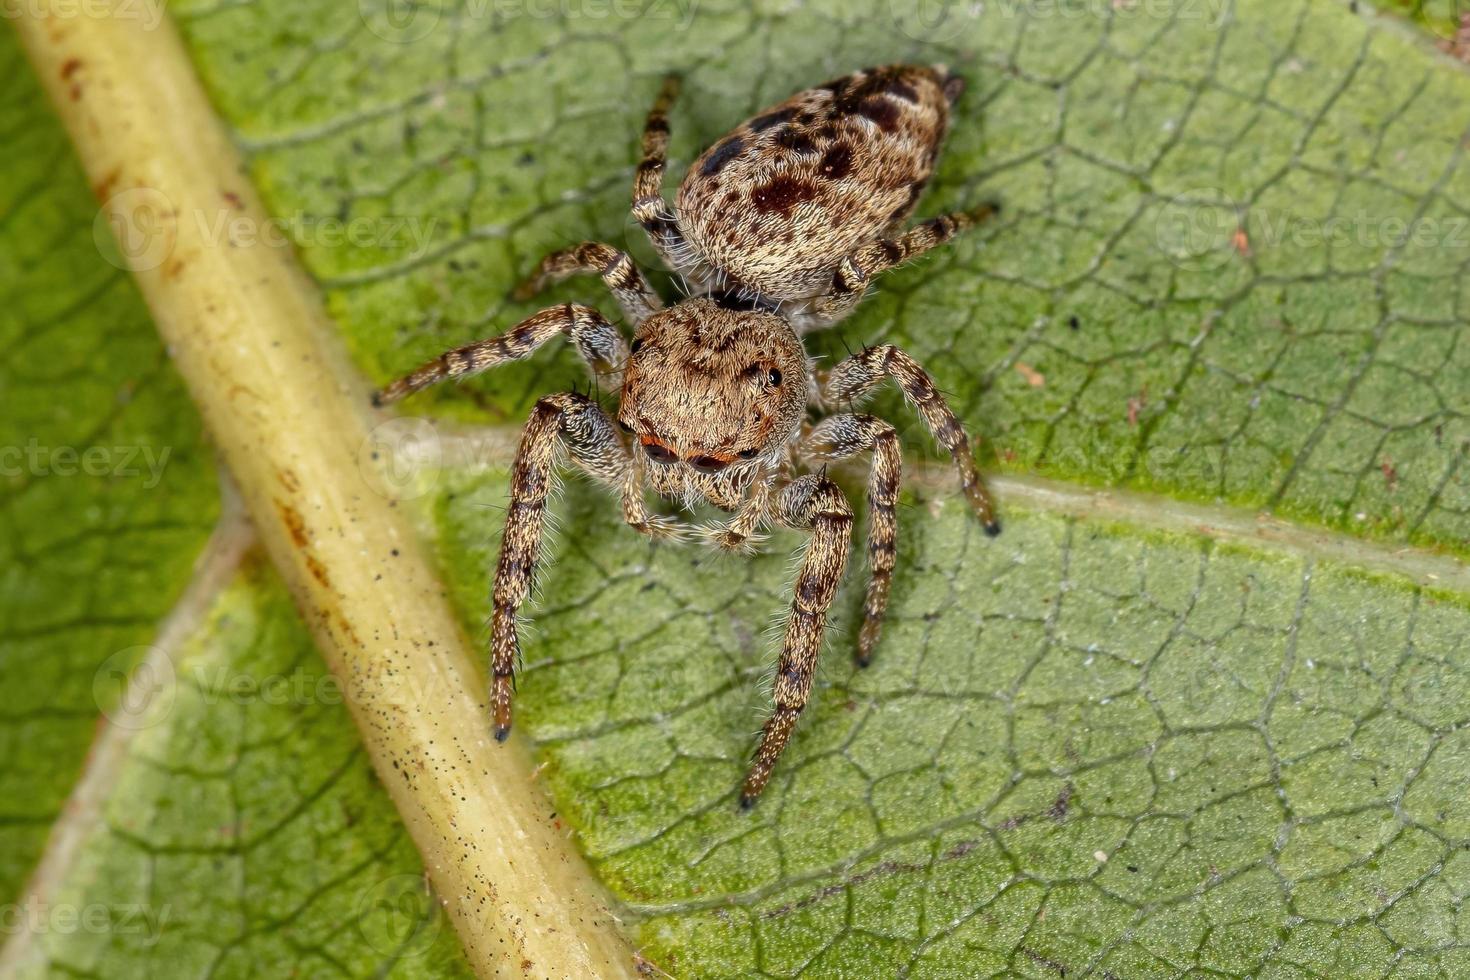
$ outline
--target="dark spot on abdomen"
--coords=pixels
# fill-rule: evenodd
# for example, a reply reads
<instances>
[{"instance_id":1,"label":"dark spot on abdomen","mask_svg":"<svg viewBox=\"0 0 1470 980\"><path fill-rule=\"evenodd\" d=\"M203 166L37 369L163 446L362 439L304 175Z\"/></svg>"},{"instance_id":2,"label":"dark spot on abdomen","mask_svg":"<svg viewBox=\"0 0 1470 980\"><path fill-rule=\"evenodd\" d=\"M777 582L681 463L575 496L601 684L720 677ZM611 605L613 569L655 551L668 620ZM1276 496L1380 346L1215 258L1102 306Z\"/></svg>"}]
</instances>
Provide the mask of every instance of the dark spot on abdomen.
<instances>
[{"instance_id":1,"label":"dark spot on abdomen","mask_svg":"<svg viewBox=\"0 0 1470 980\"><path fill-rule=\"evenodd\" d=\"M805 134L788 127L777 134L776 139L777 144L798 153L810 152L815 148L812 140Z\"/></svg>"},{"instance_id":2,"label":"dark spot on abdomen","mask_svg":"<svg viewBox=\"0 0 1470 980\"><path fill-rule=\"evenodd\" d=\"M898 77L889 77L883 82L882 91L911 103L918 103L918 94L914 88Z\"/></svg>"},{"instance_id":3,"label":"dark spot on abdomen","mask_svg":"<svg viewBox=\"0 0 1470 980\"><path fill-rule=\"evenodd\" d=\"M822 176L831 180L840 180L850 172L852 167L852 152L850 147L839 142L830 147L824 155L819 165L819 171Z\"/></svg>"},{"instance_id":4,"label":"dark spot on abdomen","mask_svg":"<svg viewBox=\"0 0 1470 980\"><path fill-rule=\"evenodd\" d=\"M789 120L793 114L793 109L785 108L753 118L748 125L753 132L761 132L773 126Z\"/></svg>"},{"instance_id":5,"label":"dark spot on abdomen","mask_svg":"<svg viewBox=\"0 0 1470 980\"><path fill-rule=\"evenodd\" d=\"M701 175L708 177L716 174L732 159L744 150L743 140L738 135L728 139L714 150L704 162L700 169Z\"/></svg>"},{"instance_id":6,"label":"dark spot on abdomen","mask_svg":"<svg viewBox=\"0 0 1470 980\"><path fill-rule=\"evenodd\" d=\"M818 188L811 183L789 176L779 176L754 190L751 195L751 204L760 212L778 214L786 218L799 203L814 199L818 193Z\"/></svg>"},{"instance_id":7,"label":"dark spot on abdomen","mask_svg":"<svg viewBox=\"0 0 1470 980\"><path fill-rule=\"evenodd\" d=\"M896 128L899 115L899 108L885 97L879 96L865 99L857 106L856 113L872 120L883 132L891 132Z\"/></svg>"}]
</instances>

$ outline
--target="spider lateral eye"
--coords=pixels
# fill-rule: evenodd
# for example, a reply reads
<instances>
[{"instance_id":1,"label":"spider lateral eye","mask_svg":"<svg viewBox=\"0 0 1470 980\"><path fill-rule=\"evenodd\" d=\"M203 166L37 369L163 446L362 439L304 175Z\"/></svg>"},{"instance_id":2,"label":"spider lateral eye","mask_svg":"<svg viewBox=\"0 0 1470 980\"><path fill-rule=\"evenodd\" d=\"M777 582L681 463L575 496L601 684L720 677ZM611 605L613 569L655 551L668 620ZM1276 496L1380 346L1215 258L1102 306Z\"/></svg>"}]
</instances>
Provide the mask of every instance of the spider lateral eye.
<instances>
[{"instance_id":1,"label":"spider lateral eye","mask_svg":"<svg viewBox=\"0 0 1470 980\"><path fill-rule=\"evenodd\" d=\"M778 369L773 368L768 372L767 379L771 387L779 387L782 381L782 372Z\"/></svg>"},{"instance_id":2,"label":"spider lateral eye","mask_svg":"<svg viewBox=\"0 0 1470 980\"><path fill-rule=\"evenodd\" d=\"M650 442L643 444L644 452L654 461L663 464L677 462L678 456L674 451L657 443Z\"/></svg>"},{"instance_id":3,"label":"spider lateral eye","mask_svg":"<svg viewBox=\"0 0 1470 980\"><path fill-rule=\"evenodd\" d=\"M643 346L644 342L643 338L639 337L633 340L630 347L630 354L637 354Z\"/></svg>"},{"instance_id":4,"label":"spider lateral eye","mask_svg":"<svg viewBox=\"0 0 1470 980\"><path fill-rule=\"evenodd\" d=\"M758 455L759 451L757 448L749 448L738 452L738 456L743 459L751 459Z\"/></svg>"},{"instance_id":5,"label":"spider lateral eye","mask_svg":"<svg viewBox=\"0 0 1470 980\"><path fill-rule=\"evenodd\" d=\"M634 429L622 419L618 419L617 422L618 427L624 432L630 434L634 432Z\"/></svg>"}]
</instances>

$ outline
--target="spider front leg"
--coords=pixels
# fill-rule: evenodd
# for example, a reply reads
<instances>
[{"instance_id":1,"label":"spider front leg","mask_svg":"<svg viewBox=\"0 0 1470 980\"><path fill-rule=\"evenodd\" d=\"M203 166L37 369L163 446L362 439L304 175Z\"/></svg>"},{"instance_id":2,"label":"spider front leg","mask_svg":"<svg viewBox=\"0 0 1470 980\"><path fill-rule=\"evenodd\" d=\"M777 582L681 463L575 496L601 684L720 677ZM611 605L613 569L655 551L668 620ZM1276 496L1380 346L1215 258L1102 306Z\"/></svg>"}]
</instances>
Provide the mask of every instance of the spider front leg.
<instances>
[{"instance_id":1,"label":"spider front leg","mask_svg":"<svg viewBox=\"0 0 1470 980\"><path fill-rule=\"evenodd\" d=\"M926 371L907 353L891 344L866 349L835 365L819 382L819 398L825 405L850 404L864 397L884 379L892 378L911 404L915 407L938 442L950 453L961 480L961 486L972 510L981 521L987 534L993 536L1000 533L1001 527L995 516L992 499L975 462L968 438L962 426Z\"/></svg>"},{"instance_id":2,"label":"spider front leg","mask_svg":"<svg viewBox=\"0 0 1470 980\"><path fill-rule=\"evenodd\" d=\"M823 460L838 461L866 452L872 453L867 490L868 527L867 540L870 574L864 602L864 617L856 653L856 665L867 667L880 635L888 604L897 549L897 501L901 483L902 461L897 433L891 424L872 415L844 414L829 417L818 424L802 443L800 449L803 455Z\"/></svg>"},{"instance_id":3,"label":"spider front leg","mask_svg":"<svg viewBox=\"0 0 1470 980\"><path fill-rule=\"evenodd\" d=\"M826 617L842 579L850 553L851 508L839 487L824 476L806 475L796 479L779 492L774 515L782 525L811 533L793 588L793 600L773 686L774 710L765 725L759 746L742 788L740 805L748 810L765 787L808 700L826 624Z\"/></svg>"},{"instance_id":4,"label":"spider front leg","mask_svg":"<svg viewBox=\"0 0 1470 980\"><path fill-rule=\"evenodd\" d=\"M629 458L609 418L591 399L573 392L542 397L536 404L524 430L512 470L509 507L492 591L491 664L495 738L503 741L510 731L514 670L520 653L516 617L530 590L541 551L546 503L556 481L555 458L558 445L565 444L578 464L602 483L618 486L627 471Z\"/></svg>"},{"instance_id":5,"label":"spider front leg","mask_svg":"<svg viewBox=\"0 0 1470 980\"><path fill-rule=\"evenodd\" d=\"M816 301L809 311L802 315L803 329L813 329L842 320L859 304L872 278L920 256L949 241L961 232L989 220L998 213L998 205L988 202L972 210L941 215L920 224L896 239L880 238L842 259L838 265L830 292Z\"/></svg>"},{"instance_id":6,"label":"spider front leg","mask_svg":"<svg viewBox=\"0 0 1470 980\"><path fill-rule=\"evenodd\" d=\"M385 386L373 396L374 405L383 406L441 381L466 377L528 356L559 333L570 338L595 375L619 376L628 356L628 346L616 329L594 308L577 304L563 304L537 313L519 323L506 333L451 350Z\"/></svg>"},{"instance_id":7,"label":"spider front leg","mask_svg":"<svg viewBox=\"0 0 1470 980\"><path fill-rule=\"evenodd\" d=\"M651 513L646 506L644 483L644 462L641 453L635 453L630 458L621 484L621 503L625 523L640 533L655 539L686 540L692 531L676 521Z\"/></svg>"},{"instance_id":8,"label":"spider front leg","mask_svg":"<svg viewBox=\"0 0 1470 980\"><path fill-rule=\"evenodd\" d=\"M701 533L706 541L727 551L750 554L764 538L760 528L770 519L771 499L776 473L760 473L753 481L745 501L728 521L719 522L702 529Z\"/></svg>"},{"instance_id":9,"label":"spider front leg","mask_svg":"<svg viewBox=\"0 0 1470 980\"><path fill-rule=\"evenodd\" d=\"M513 295L518 302L534 296L550 284L580 273L598 273L627 317L636 326L648 316L663 307L663 302L627 253L606 244L595 242L584 242L573 247L551 253L542 260L534 274L517 287Z\"/></svg>"},{"instance_id":10,"label":"spider front leg","mask_svg":"<svg viewBox=\"0 0 1470 980\"><path fill-rule=\"evenodd\" d=\"M647 116L641 142L642 158L636 170L633 187L632 214L644 229L655 249L672 271L681 272L691 265L692 250L679 228L677 221L662 195L662 186L669 140L668 112L677 96L682 82L676 75L665 76L655 101Z\"/></svg>"}]
</instances>

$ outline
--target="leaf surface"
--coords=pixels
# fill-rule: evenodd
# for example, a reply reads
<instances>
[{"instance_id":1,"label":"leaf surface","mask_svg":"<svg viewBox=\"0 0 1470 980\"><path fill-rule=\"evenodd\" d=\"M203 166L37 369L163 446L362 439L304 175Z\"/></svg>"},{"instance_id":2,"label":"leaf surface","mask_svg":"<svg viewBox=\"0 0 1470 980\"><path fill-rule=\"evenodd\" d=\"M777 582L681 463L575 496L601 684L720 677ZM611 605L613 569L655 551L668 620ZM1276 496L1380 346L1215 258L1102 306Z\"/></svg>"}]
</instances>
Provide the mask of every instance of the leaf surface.
<instances>
[{"instance_id":1,"label":"leaf surface","mask_svg":"<svg viewBox=\"0 0 1470 980\"><path fill-rule=\"evenodd\" d=\"M320 658L275 574L253 557L212 603L171 664L157 674L158 695L132 718L138 729L118 767L113 788L64 879L36 918L45 926L18 976L322 976L469 977L451 928L427 887L417 852L376 779L342 706L343 692Z\"/></svg>"},{"instance_id":2,"label":"leaf surface","mask_svg":"<svg viewBox=\"0 0 1470 980\"><path fill-rule=\"evenodd\" d=\"M1002 538L979 535L927 463L904 509L893 613L872 669L849 666L860 591L844 592L814 702L777 777L754 814L736 814L732 798L757 728L796 536L782 535L754 562L648 545L618 524L613 503L576 481L558 501L554 562L544 576L517 700L519 732L536 740L557 805L651 961L676 976L1454 977L1470 971L1461 936L1466 866L1470 607L1455 556L1466 554L1470 293L1470 78L1408 36L1329 5L1290 3L988 4L969 13L911 3L615 5L183 3L171 7L222 116L365 372L378 381L530 313L508 293L545 251L591 237L653 263L626 205L640 119L663 72L686 73L685 97L673 114L675 168L743 117L803 86L871 62L945 61L971 82L921 215L995 195L1006 207L998 223L885 280L842 331L813 339L823 356L882 339L901 343L930 367L1000 471L1053 483L1010 482ZM321 697L223 707L207 688L193 688L131 754L116 799L64 883L65 894L137 902L145 878L190 906L155 949L137 934L53 934L39 946L53 967L123 976L177 961L244 973L256 959L309 972L451 974L463 969L436 915L418 931L372 909L424 909L414 857L352 748L344 715ZM19 888L87 746L90 716L27 703L54 675L86 701L97 650L143 642L178 591L214 517L212 476L198 453L179 505L139 494L117 520L170 538L23 551L114 575L122 552L163 557L68 620L66 630L147 599L124 635L93 641L47 625L44 657L11 640L0 668L20 678L0 700L28 809L0 828L19 842L6 891ZM53 175L62 147L54 127L10 162L2 235L20 245L65 238L64 294L92 276L133 303L139 354L88 360L109 321L72 302L77 366L168 375L128 284L94 258L85 187ZM503 452L465 453L445 426L441 457L415 475L466 622L482 623L506 490ZM321 671L268 575L253 572L218 599L189 656L256 679ZM498 446L539 395L582 378L566 351L426 396L405 411L495 428ZM1234 521L1244 506L1299 523L1276 544L1162 517L1175 500ZM1122 515L1078 514L1037 488L1118 490ZM74 524L89 502L47 497L37 529ZM50 351L0 374L9 387L56 376ZM916 457L932 451L896 398L881 399ZM559 286L542 303L578 298L612 308L594 281ZM0 601L31 609L17 550ZM36 131L34 99L16 95L4 128ZM31 733L44 730L72 754L60 773ZM356 897L395 879L404 887L364 914ZM199 437L176 384L167 422ZM14 334L41 338L44 313L19 319ZM46 423L22 420L17 443Z\"/></svg>"},{"instance_id":3,"label":"leaf surface","mask_svg":"<svg viewBox=\"0 0 1470 980\"><path fill-rule=\"evenodd\" d=\"M217 515L216 478L196 419L132 283L121 269L102 260L92 235L95 208L71 151L10 31L0 32L0 70L11 82L0 97L0 124L7 150L0 168L0 481L0 752L0 893L8 902L26 879L77 775L95 731L99 709L113 708L123 679L143 655L160 619L178 598Z\"/></svg>"},{"instance_id":4,"label":"leaf surface","mask_svg":"<svg viewBox=\"0 0 1470 980\"><path fill-rule=\"evenodd\" d=\"M1458 942L1470 821L1463 801L1470 611L1467 601L1333 561L1011 505L1004 535L987 539L955 496L921 500L901 514L905 557L879 659L866 671L850 665L862 593L848 594L803 728L754 814L738 812L733 797L766 702L772 650L766 632L788 589L790 536L746 564L630 540L601 495L579 484L564 496L562 537L520 688L520 716L547 756L552 787L600 874L642 918L638 935L651 957L677 976L1176 976L1195 971L1233 976L1381 976L1453 976L1470 966ZM476 620L488 614L483 572L497 544L483 532L484 514L505 498L502 476L451 482L442 514L450 568L462 569L460 601Z\"/></svg>"}]
</instances>

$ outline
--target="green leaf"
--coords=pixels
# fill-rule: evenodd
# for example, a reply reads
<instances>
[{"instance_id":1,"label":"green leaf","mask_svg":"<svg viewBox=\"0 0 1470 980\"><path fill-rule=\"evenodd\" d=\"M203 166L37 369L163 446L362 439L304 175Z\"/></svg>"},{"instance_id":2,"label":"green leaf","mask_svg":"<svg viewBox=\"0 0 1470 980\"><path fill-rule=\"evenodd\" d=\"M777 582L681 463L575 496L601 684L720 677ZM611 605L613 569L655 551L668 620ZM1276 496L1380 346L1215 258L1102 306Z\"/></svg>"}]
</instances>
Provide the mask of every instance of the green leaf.
<instances>
[{"instance_id":1,"label":"green leaf","mask_svg":"<svg viewBox=\"0 0 1470 980\"><path fill-rule=\"evenodd\" d=\"M800 87L871 62L944 61L971 81L922 214L998 195L1003 219L885 281L855 317L813 345L825 357L880 338L901 343L931 368L1001 472L1006 534L979 535L931 459L906 501L892 615L872 668L849 666L859 589L844 592L812 706L774 782L753 814L736 813L732 799L766 705L764 687L798 536L781 535L753 562L646 543L618 523L615 504L577 481L563 494L517 699L520 737L534 738L562 818L618 899L644 956L675 976L1453 977L1469 973L1460 910L1469 887L1470 589L1456 557L1467 555L1470 365L1461 339L1470 316L1470 78L1415 39L1335 5L1284 2L864 4L226 4L187 0L170 7L220 111L367 375L382 381L451 346L498 331L534 308L507 295L543 252L589 237L610 241L653 265L626 201L641 117L662 72L686 74L672 152L684 162L744 116ZM180 662L246 679L240 705L207 683L181 686L171 713L133 742L111 799L56 893L71 904L173 904L173 929L47 934L30 965L111 976L193 970L453 974L463 968L437 915L404 932L398 910L426 910L413 855L353 746L341 709L316 695L267 704L261 678L322 676L271 577L255 569L215 599ZM0 131L25 135L2 184L9 349L4 446L56 424L59 442L140 416L196 459L172 494L132 492L100 527L77 523L100 508L77 483L5 497L19 536L3 565L0 729L20 767L2 774L5 891L17 891L87 749L92 672L114 650L142 643L177 596L215 512L208 464L133 292L91 247L91 205L28 81L6 96ZM423 398L405 410L496 428L485 444L441 430L442 464L417 473L465 622L482 623L506 490L501 444L538 395L582 380L571 356L551 355ZM108 400L125 379L160 376L155 409ZM878 401L920 457L927 441L895 398ZM543 299L608 302L596 282L576 282ZM97 393L59 402L42 394L64 377ZM1255 535L1240 508L1274 512ZM105 582L83 603L74 581Z\"/></svg>"},{"instance_id":2,"label":"green leaf","mask_svg":"<svg viewBox=\"0 0 1470 980\"><path fill-rule=\"evenodd\" d=\"M1172 976L1187 969L1229 975L1377 976L1395 960L1407 976L1453 976L1470 966L1458 946L1459 901L1470 881L1470 813L1464 805L1470 614L1465 596L1431 591L1301 550L1260 550L1141 526L1068 517L1012 498L1004 535L987 539L958 499L943 494L904 511L902 575L878 660L864 672L848 662L862 593L846 597L813 704L770 789L752 815L737 811L733 799L765 701L771 646L761 638L788 590L790 535L751 564L645 543L626 533L602 496L578 484L563 497L559 542L519 693L520 716L549 761L545 775L599 873L639 917L638 938L653 959L678 976ZM488 614L484 571L496 549L484 518L507 492L500 473L450 480L441 514L448 568L461 570L459 600L475 621Z\"/></svg>"},{"instance_id":3,"label":"green leaf","mask_svg":"<svg viewBox=\"0 0 1470 980\"><path fill-rule=\"evenodd\" d=\"M468 976L456 940L426 884L417 853L373 774L343 709L343 690L326 669L273 572L252 562L214 601L171 665L155 666L158 695L131 719L138 729L119 764L114 784L68 872L45 905L21 907L40 933L18 975L179 976L206 973L223 977L322 975L421 977Z\"/></svg>"},{"instance_id":4,"label":"green leaf","mask_svg":"<svg viewBox=\"0 0 1470 980\"><path fill-rule=\"evenodd\" d=\"M0 31L0 71L11 81L0 98L0 126L7 149L0 166L0 494L0 756L0 902L18 893L80 769L96 727L99 708L110 709L125 677L178 597L218 512L216 481L199 426L134 287L122 270L101 260L93 235L94 206L63 132L51 114L10 30Z\"/></svg>"},{"instance_id":5,"label":"green leaf","mask_svg":"<svg viewBox=\"0 0 1470 980\"><path fill-rule=\"evenodd\" d=\"M421 862L357 742L335 685L271 572L252 566L190 622L185 587L208 576L197 561L218 521L217 537L240 534L237 516L221 520L218 480L197 416L108 237L60 126L48 109L10 29L0 31L0 70L13 80L0 104L7 149L0 172L0 442L0 753L0 974L26 976L324 975L467 976L454 935L424 884ZM186 653L171 660L159 621L184 632ZM76 786L84 771L104 792Z\"/></svg>"}]
</instances>

